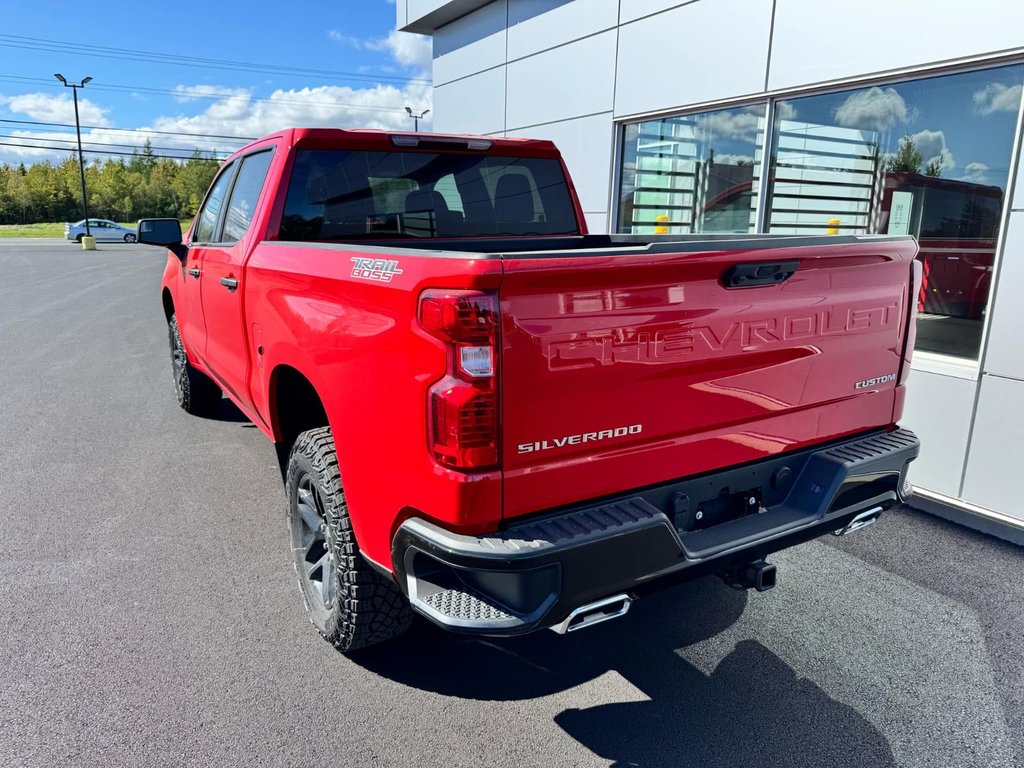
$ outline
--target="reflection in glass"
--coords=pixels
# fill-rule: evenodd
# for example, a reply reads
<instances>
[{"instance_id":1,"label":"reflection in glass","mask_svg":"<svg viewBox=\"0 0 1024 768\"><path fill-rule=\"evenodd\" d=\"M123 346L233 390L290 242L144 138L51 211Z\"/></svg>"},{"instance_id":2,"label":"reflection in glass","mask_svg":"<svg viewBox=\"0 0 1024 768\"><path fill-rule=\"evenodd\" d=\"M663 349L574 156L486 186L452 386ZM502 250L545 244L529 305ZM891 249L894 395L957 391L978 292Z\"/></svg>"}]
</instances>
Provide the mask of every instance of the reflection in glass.
<instances>
[{"instance_id":1,"label":"reflection in glass","mask_svg":"<svg viewBox=\"0 0 1024 768\"><path fill-rule=\"evenodd\" d=\"M758 177L764 128L765 104L661 119L627 125L625 131L620 191L619 232L639 234L677 234L707 232L744 233L753 231L756 224Z\"/></svg>"},{"instance_id":2,"label":"reflection in glass","mask_svg":"<svg viewBox=\"0 0 1024 768\"><path fill-rule=\"evenodd\" d=\"M766 208L767 227L771 233L800 234L910 234L918 238L925 279L919 298L918 349L973 359L978 356L1008 175L1024 70L1024 65L1013 65L777 102L772 141L771 189Z\"/></svg>"}]
</instances>

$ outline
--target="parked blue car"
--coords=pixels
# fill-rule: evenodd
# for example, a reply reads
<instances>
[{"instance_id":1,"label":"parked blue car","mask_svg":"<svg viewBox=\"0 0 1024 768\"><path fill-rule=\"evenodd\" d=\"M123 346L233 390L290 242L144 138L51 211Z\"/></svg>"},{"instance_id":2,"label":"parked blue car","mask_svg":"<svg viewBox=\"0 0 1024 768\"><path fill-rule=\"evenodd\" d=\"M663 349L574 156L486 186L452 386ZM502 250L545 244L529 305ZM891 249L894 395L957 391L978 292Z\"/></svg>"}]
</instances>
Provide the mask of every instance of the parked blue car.
<instances>
[{"instance_id":1,"label":"parked blue car","mask_svg":"<svg viewBox=\"0 0 1024 768\"><path fill-rule=\"evenodd\" d=\"M89 227L91 235L98 241L122 241L128 243L135 243L137 239L136 229L122 226L113 221L100 219L89 219ZM86 234L85 219L72 223L64 223L65 239L79 242Z\"/></svg>"}]
</instances>

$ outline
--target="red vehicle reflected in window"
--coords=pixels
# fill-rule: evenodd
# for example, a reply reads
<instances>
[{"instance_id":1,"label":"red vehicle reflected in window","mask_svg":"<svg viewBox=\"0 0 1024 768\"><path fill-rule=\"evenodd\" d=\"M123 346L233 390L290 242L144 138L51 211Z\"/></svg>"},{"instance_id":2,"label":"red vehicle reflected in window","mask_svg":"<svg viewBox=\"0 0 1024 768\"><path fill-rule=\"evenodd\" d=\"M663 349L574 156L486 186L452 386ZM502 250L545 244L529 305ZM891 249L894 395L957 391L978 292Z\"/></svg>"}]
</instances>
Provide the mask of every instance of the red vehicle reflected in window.
<instances>
[{"instance_id":1,"label":"red vehicle reflected in window","mask_svg":"<svg viewBox=\"0 0 1024 768\"><path fill-rule=\"evenodd\" d=\"M917 236L920 246L919 258L923 263L924 278L917 308L924 313L968 320L983 320L991 283L1003 194L1001 187L909 173L890 173L885 176L879 231L897 234L900 226L893 214L894 201L900 207L900 194L905 195L902 202L908 203L902 231Z\"/></svg>"}]
</instances>

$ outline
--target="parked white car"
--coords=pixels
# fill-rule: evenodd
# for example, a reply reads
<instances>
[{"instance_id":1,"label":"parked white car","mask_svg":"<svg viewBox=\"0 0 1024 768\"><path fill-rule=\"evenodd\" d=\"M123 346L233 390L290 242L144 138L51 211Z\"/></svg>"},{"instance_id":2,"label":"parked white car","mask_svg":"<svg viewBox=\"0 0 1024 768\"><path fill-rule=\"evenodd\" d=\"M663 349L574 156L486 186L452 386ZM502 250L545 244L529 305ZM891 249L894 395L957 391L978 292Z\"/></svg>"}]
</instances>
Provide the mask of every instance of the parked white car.
<instances>
[{"instance_id":1,"label":"parked white car","mask_svg":"<svg viewBox=\"0 0 1024 768\"><path fill-rule=\"evenodd\" d=\"M89 227L91 235L98 241L122 241L128 243L135 243L137 239L136 229L122 226L113 221L100 219L89 219ZM64 224L65 239L73 241L80 241L86 234L85 219L76 222Z\"/></svg>"}]
</instances>

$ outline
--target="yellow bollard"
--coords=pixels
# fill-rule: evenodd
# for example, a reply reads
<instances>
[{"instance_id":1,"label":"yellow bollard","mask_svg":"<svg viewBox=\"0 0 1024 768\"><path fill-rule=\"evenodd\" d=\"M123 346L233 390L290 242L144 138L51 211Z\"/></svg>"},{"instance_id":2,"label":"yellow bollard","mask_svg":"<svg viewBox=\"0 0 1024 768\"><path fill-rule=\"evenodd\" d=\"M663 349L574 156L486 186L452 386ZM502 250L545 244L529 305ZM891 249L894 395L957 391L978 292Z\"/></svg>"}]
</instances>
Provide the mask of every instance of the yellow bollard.
<instances>
[{"instance_id":1,"label":"yellow bollard","mask_svg":"<svg viewBox=\"0 0 1024 768\"><path fill-rule=\"evenodd\" d=\"M839 234L840 218L832 218L828 220L828 224L827 235L835 235Z\"/></svg>"},{"instance_id":2,"label":"yellow bollard","mask_svg":"<svg viewBox=\"0 0 1024 768\"><path fill-rule=\"evenodd\" d=\"M96 241L94 237L88 236L83 236L81 240L82 248L84 250L96 250Z\"/></svg>"},{"instance_id":3,"label":"yellow bollard","mask_svg":"<svg viewBox=\"0 0 1024 768\"><path fill-rule=\"evenodd\" d=\"M659 215L654 218L657 223L654 229L654 234L658 235L661 234L669 234L669 228L667 224L670 218L666 215Z\"/></svg>"}]
</instances>

